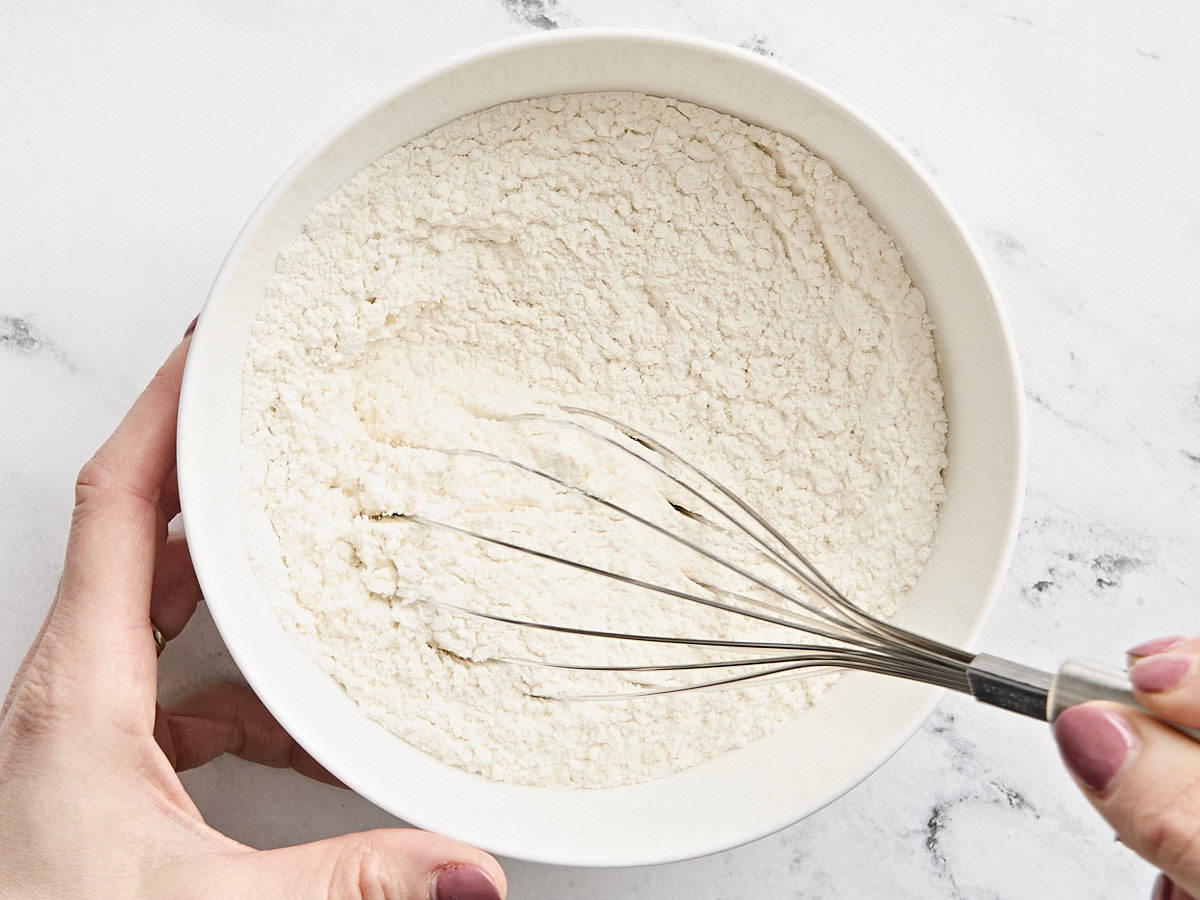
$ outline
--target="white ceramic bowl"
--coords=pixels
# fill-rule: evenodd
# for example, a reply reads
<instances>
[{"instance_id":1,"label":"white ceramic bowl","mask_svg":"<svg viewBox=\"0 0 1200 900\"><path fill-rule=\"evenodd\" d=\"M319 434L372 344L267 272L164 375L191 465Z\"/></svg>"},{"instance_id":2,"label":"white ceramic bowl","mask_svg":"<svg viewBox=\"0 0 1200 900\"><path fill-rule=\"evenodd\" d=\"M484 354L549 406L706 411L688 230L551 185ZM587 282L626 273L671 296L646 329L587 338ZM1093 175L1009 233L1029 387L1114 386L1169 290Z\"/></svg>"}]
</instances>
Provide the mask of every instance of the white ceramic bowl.
<instances>
[{"instance_id":1,"label":"white ceramic bowl","mask_svg":"<svg viewBox=\"0 0 1200 900\"><path fill-rule=\"evenodd\" d=\"M832 801L873 771L913 733L939 697L934 689L875 676L848 674L811 710L767 739L662 780L614 789L572 792L494 783L437 762L360 715L338 686L295 646L280 627L249 566L239 528L238 484L241 378L250 330L278 253L298 231L309 210L367 164L391 149L462 115L505 101L564 92L630 90L687 100L793 136L825 159L849 182L902 249L910 274L926 295L933 320L950 424L947 494L933 556L898 621L951 644L970 647L985 617L1012 548L1022 484L1021 394L1011 341L977 252L955 215L902 149L830 93L780 65L715 43L651 32L565 31L507 42L466 55L415 81L337 126L288 171L261 204L231 249L203 311L188 360L180 406L178 468L183 511L195 567L216 624L250 685L287 730L329 770L372 802L416 825L517 858L574 865L628 865L665 862L720 851L778 830Z\"/></svg>"}]
</instances>

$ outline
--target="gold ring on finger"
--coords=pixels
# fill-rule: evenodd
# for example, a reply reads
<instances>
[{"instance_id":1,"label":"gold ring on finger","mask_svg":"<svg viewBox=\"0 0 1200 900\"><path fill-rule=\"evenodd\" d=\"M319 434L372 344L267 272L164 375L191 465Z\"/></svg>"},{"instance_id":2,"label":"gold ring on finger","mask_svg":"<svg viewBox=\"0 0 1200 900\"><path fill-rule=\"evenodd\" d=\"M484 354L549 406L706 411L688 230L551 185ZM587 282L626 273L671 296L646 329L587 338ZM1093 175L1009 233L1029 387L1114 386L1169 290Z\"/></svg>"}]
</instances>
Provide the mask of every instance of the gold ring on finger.
<instances>
[{"instance_id":1,"label":"gold ring on finger","mask_svg":"<svg viewBox=\"0 0 1200 900\"><path fill-rule=\"evenodd\" d=\"M161 655L166 645L166 640L161 630L151 618L150 623L152 634L156 649L156 655Z\"/></svg>"}]
</instances>

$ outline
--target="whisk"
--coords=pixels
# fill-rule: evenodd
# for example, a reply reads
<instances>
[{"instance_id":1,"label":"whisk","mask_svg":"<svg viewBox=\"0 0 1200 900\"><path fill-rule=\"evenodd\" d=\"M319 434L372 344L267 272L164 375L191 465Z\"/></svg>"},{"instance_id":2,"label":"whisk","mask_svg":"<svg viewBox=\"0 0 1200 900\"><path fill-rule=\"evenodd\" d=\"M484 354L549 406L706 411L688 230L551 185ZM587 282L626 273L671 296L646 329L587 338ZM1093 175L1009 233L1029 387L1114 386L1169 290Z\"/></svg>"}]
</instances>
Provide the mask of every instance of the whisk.
<instances>
[{"instance_id":1,"label":"whisk","mask_svg":"<svg viewBox=\"0 0 1200 900\"><path fill-rule=\"evenodd\" d=\"M696 590L687 590L634 577L493 535L412 513L385 513L369 517L442 530L481 543L511 550L639 589L798 631L809 639L796 642L730 640L635 633L583 628L505 616L436 600L426 600L434 606L495 623L602 640L685 646L742 655L660 665L595 665L541 660L505 659L510 663L570 671L622 673L723 673L720 677L612 694L585 694L550 699L619 700L701 690L734 688L768 680L853 670L901 678L966 693L985 703L1051 723L1066 707L1092 700L1112 700L1140 709L1124 670L1089 660L1071 659L1053 674L988 654L974 654L896 626L871 615L834 586L796 546L741 497L658 440L604 413L563 405L562 416L528 412L508 419L573 429L628 456L632 464L648 467L683 491L689 503L670 503L672 510L695 527L734 536L797 588L780 585L686 536L679 528L665 525L538 467L486 451L470 449L444 451L518 469L551 484L556 490L572 492L683 547L700 558L753 584L766 600L693 579ZM1168 724L1200 742L1200 730ZM602 423L626 440L609 435L591 423Z\"/></svg>"}]
</instances>

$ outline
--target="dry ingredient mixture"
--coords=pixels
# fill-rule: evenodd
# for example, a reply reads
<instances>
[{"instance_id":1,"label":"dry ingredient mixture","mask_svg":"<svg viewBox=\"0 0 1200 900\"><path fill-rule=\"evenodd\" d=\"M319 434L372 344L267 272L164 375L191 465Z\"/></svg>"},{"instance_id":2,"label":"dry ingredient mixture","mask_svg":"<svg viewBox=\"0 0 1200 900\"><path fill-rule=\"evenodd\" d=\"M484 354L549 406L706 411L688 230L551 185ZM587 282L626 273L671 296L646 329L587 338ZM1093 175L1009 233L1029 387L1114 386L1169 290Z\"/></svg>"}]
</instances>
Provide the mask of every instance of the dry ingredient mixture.
<instances>
[{"instance_id":1,"label":"dry ingredient mixture","mask_svg":"<svg viewBox=\"0 0 1200 900\"><path fill-rule=\"evenodd\" d=\"M829 679L615 702L560 702L545 695L621 691L672 681L670 676L569 673L500 661L504 658L621 664L673 661L694 651L546 634L453 613L431 601L573 626L689 636L796 639L784 629L656 595L382 514L418 514L689 590L713 575L694 556L578 496L486 458L445 451L476 448L536 465L659 520L677 524L664 481L571 428L508 416L571 404L614 415L670 444L756 504L852 598L885 615L913 584L929 554L941 496L947 427L925 299L906 274L899 251L842 179L795 140L691 104L633 93L591 93L513 102L461 118L378 159L311 212L300 235L282 252L255 325L244 378L242 522L254 566L284 625L364 712L415 746L447 762L502 782L592 788L644 781L683 769L777 730L811 703Z\"/></svg>"}]
</instances>

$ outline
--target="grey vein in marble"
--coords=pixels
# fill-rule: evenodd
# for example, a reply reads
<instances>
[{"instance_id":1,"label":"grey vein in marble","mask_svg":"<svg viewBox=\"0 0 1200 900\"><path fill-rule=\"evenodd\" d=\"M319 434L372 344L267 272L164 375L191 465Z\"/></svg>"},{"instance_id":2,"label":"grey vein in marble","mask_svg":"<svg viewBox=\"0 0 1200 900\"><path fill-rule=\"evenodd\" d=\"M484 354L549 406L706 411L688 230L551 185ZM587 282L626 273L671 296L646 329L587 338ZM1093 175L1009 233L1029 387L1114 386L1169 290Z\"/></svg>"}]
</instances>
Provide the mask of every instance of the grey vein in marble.
<instances>
[{"instance_id":1,"label":"grey vein in marble","mask_svg":"<svg viewBox=\"0 0 1200 900\"><path fill-rule=\"evenodd\" d=\"M946 890L945 896L957 897L980 896L976 889L965 886L959 879L951 853L947 852L946 843L955 828L956 818L960 829L963 822L961 816L975 806L1013 812L1032 820L1041 819L1041 812L1020 788L1015 787L997 773L989 762L989 755L979 743L958 732L955 714L939 709L931 717L927 727L929 733L937 736L936 753L956 776L960 783L936 797L926 816L914 834L927 854L929 863Z\"/></svg>"},{"instance_id":2,"label":"grey vein in marble","mask_svg":"<svg viewBox=\"0 0 1200 900\"><path fill-rule=\"evenodd\" d=\"M1119 585L1123 574L1144 565L1143 561L1123 554L1101 554L1092 558L1089 563L1092 569L1099 573L1095 580L1096 586L1102 588L1114 587Z\"/></svg>"},{"instance_id":3,"label":"grey vein in marble","mask_svg":"<svg viewBox=\"0 0 1200 900\"><path fill-rule=\"evenodd\" d=\"M938 174L938 170L929 161L916 145L908 141L902 135L897 137L909 153L921 166L929 175L936 177Z\"/></svg>"},{"instance_id":4,"label":"grey vein in marble","mask_svg":"<svg viewBox=\"0 0 1200 900\"><path fill-rule=\"evenodd\" d=\"M749 38L738 43L738 46L761 56L768 58L773 58L777 55L768 37L761 34L754 34Z\"/></svg>"},{"instance_id":5,"label":"grey vein in marble","mask_svg":"<svg viewBox=\"0 0 1200 900\"><path fill-rule=\"evenodd\" d=\"M925 841L925 846L933 860L936 867L943 871L947 871L947 861L944 855L939 850L939 836L946 824L947 803L936 803L932 809L931 814L925 825L927 835Z\"/></svg>"},{"instance_id":6,"label":"grey vein in marble","mask_svg":"<svg viewBox=\"0 0 1200 900\"><path fill-rule=\"evenodd\" d=\"M1036 808L1021 792L998 781L991 781L990 786L995 789L1003 800L1011 808L1031 811L1035 817L1039 815Z\"/></svg>"},{"instance_id":7,"label":"grey vein in marble","mask_svg":"<svg viewBox=\"0 0 1200 900\"><path fill-rule=\"evenodd\" d=\"M557 0L501 0L501 4L508 14L521 23L543 30L551 30L559 28L560 24L557 18L558 6Z\"/></svg>"},{"instance_id":8,"label":"grey vein in marble","mask_svg":"<svg viewBox=\"0 0 1200 900\"><path fill-rule=\"evenodd\" d=\"M22 352L35 352L44 346L43 340L37 335L28 319L6 315L0 315L0 349Z\"/></svg>"},{"instance_id":9,"label":"grey vein in marble","mask_svg":"<svg viewBox=\"0 0 1200 900\"><path fill-rule=\"evenodd\" d=\"M1089 429L1088 423L1069 417L1053 406L1040 394L1031 390L1025 390L1025 397L1031 403L1043 409L1056 418L1071 427L1081 429ZM1105 441L1111 443L1111 439L1104 437Z\"/></svg>"},{"instance_id":10,"label":"grey vein in marble","mask_svg":"<svg viewBox=\"0 0 1200 900\"><path fill-rule=\"evenodd\" d=\"M1030 252L1026 244L1004 229L994 228L985 230L984 234L993 248L1004 263L1011 266L1017 266L1023 263L1027 263L1044 270L1050 270L1050 267L1039 258Z\"/></svg>"},{"instance_id":11,"label":"grey vein in marble","mask_svg":"<svg viewBox=\"0 0 1200 900\"><path fill-rule=\"evenodd\" d=\"M1061 595L1077 596L1087 592L1097 597L1102 592L1120 588L1128 576L1145 568L1151 564L1142 551L1131 545L1136 542L1129 536L1121 536L1093 527L1086 534L1088 543L1105 549L1082 552L1074 550L1053 551L1042 556L1053 560L1046 564L1037 578L1021 587L1020 596L1031 607L1042 610L1054 605ZM1064 527L1066 523L1045 515L1032 524L1039 531Z\"/></svg>"},{"instance_id":12,"label":"grey vein in marble","mask_svg":"<svg viewBox=\"0 0 1200 900\"><path fill-rule=\"evenodd\" d=\"M956 5L962 9L983 14L1042 34L1059 37L1069 36L1064 32L1042 26L1029 17L1024 15L1001 11L989 10L967 2L960 2Z\"/></svg>"},{"instance_id":13,"label":"grey vein in marble","mask_svg":"<svg viewBox=\"0 0 1200 900\"><path fill-rule=\"evenodd\" d=\"M56 360L70 372L75 373L76 367L57 343L40 332L29 317L16 316L0 313L0 352L7 352L24 356L50 358Z\"/></svg>"}]
</instances>

